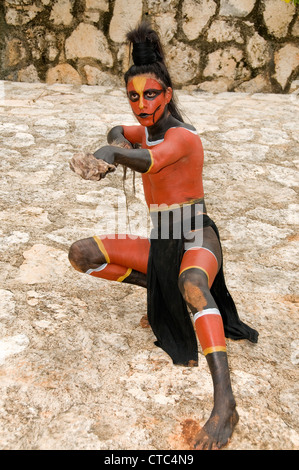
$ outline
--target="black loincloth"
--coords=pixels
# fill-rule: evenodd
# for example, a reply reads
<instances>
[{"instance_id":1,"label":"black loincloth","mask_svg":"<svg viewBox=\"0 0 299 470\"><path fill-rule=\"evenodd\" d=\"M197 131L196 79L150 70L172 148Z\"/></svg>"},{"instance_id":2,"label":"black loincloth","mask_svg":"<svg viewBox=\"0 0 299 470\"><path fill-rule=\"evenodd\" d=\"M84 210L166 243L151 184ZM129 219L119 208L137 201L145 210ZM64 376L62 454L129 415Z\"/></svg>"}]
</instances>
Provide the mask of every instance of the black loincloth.
<instances>
[{"instance_id":1,"label":"black loincloth","mask_svg":"<svg viewBox=\"0 0 299 470\"><path fill-rule=\"evenodd\" d=\"M178 281L180 266L184 251L184 243L183 236L179 239L164 239L160 238L151 239L147 276L147 284L148 320L157 339L155 344L163 349L172 359L174 364L189 365L195 365L198 361L198 350L194 327L184 300L178 287ZM222 265L210 290L221 314L223 321L225 336L234 340L247 339L255 344L258 339L258 332L247 325L240 320L235 304L226 286ZM205 214L202 223L203 227L211 226L219 239L219 233L215 223Z\"/></svg>"}]
</instances>

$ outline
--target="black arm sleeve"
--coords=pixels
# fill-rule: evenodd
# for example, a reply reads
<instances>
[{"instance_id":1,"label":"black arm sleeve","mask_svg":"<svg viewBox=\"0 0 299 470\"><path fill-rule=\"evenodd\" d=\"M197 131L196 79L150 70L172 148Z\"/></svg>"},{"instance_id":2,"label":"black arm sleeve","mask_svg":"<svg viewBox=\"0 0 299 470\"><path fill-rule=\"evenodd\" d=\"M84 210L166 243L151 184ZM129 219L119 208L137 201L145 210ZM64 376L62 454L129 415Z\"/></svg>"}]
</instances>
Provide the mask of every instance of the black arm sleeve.
<instances>
[{"instance_id":1,"label":"black arm sleeve","mask_svg":"<svg viewBox=\"0 0 299 470\"><path fill-rule=\"evenodd\" d=\"M94 153L94 158L101 159L111 164L121 164L134 170L141 173L146 173L150 168L152 163L152 159L150 151L146 149L131 149L123 148L111 145L103 147L99 149Z\"/></svg>"},{"instance_id":2,"label":"black arm sleeve","mask_svg":"<svg viewBox=\"0 0 299 470\"><path fill-rule=\"evenodd\" d=\"M113 127L108 133L107 138L108 143L111 144L115 143L116 144L120 144L125 143L130 145L131 147L131 143L124 137L124 133L123 128L121 125Z\"/></svg>"}]
</instances>

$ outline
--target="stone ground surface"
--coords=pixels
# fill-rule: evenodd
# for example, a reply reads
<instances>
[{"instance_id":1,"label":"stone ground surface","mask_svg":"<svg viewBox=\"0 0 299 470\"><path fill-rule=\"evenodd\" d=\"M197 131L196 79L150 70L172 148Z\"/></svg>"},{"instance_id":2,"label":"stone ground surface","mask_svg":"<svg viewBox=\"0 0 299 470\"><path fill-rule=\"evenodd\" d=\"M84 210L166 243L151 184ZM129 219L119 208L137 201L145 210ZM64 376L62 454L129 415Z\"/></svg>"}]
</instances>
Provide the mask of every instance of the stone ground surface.
<instances>
[{"instance_id":1,"label":"stone ground surface","mask_svg":"<svg viewBox=\"0 0 299 470\"><path fill-rule=\"evenodd\" d=\"M51 449L136 450L189 449L191 436L207 421L212 408L212 385L204 356L200 355L198 368L174 367L167 356L154 345L151 330L141 326L140 321L146 310L146 293L142 288L101 281L78 273L70 267L67 257L68 248L73 241L111 228L114 211L123 204L126 208L121 167L100 182L84 181L69 170L69 159L78 150L94 150L104 144L107 130L115 124L134 122L123 90L98 87L0 82L1 187L0 264L1 270L0 305L0 448L10 450ZM298 202L296 190L298 185L298 96L290 95L224 93L217 95L180 91L178 97L187 117L198 129L206 151L204 177L208 211L219 226L225 255L225 269L228 285L238 307L241 318L259 331L259 344L227 341L233 387L237 401L240 421L227 448L231 450L299 449L298 410L298 374L299 352L298 325ZM144 209L140 177L136 176L136 195L132 190L132 175L129 170L125 186L132 233L145 231L140 222Z\"/></svg>"}]
</instances>

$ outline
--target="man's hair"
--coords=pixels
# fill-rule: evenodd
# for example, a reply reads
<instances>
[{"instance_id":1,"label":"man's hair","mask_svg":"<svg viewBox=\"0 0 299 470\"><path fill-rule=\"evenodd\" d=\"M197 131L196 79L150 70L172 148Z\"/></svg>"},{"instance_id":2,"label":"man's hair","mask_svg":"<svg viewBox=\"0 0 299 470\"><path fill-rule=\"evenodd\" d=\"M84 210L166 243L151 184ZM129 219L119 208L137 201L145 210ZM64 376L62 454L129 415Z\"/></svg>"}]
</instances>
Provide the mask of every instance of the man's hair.
<instances>
[{"instance_id":1,"label":"man's hair","mask_svg":"<svg viewBox=\"0 0 299 470\"><path fill-rule=\"evenodd\" d=\"M133 64L124 75L126 86L129 79L137 75L146 74L151 74L155 75L165 91L169 87L173 88L172 81L165 62L165 57L162 45L159 37L156 31L154 31L148 22L143 21L135 28L127 33L127 38L130 44L132 51ZM184 121L173 97L168 105L169 112L177 119L182 122Z\"/></svg>"}]
</instances>

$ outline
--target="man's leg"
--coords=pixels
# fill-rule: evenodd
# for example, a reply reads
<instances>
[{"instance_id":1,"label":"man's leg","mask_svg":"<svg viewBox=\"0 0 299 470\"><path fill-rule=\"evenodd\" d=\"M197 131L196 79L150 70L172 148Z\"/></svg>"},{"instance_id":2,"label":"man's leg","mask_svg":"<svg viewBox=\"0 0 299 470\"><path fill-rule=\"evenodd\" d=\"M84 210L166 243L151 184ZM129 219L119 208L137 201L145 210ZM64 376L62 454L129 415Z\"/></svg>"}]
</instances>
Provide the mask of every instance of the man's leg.
<instances>
[{"instance_id":1,"label":"man's leg","mask_svg":"<svg viewBox=\"0 0 299 470\"><path fill-rule=\"evenodd\" d=\"M209 419L195 439L195 449L201 449L222 448L228 441L238 420L238 415L236 411L236 405L231 386L222 318L215 302L210 292L210 288L221 264L221 251L219 246L215 245L217 242L211 233L211 244L208 237L204 237L205 248L193 249L186 252L182 261L179 285L182 294L194 317L195 329L211 373L214 390L214 407ZM213 250L217 253L215 257Z\"/></svg>"},{"instance_id":2,"label":"man's leg","mask_svg":"<svg viewBox=\"0 0 299 470\"><path fill-rule=\"evenodd\" d=\"M92 237L80 240L72 244L69 251L69 260L73 267L80 272L104 279L109 280L133 284L146 287L146 273L149 247L149 243L147 239L138 237L133 238L126 236L119 236L115 235L114 237Z\"/></svg>"}]
</instances>

